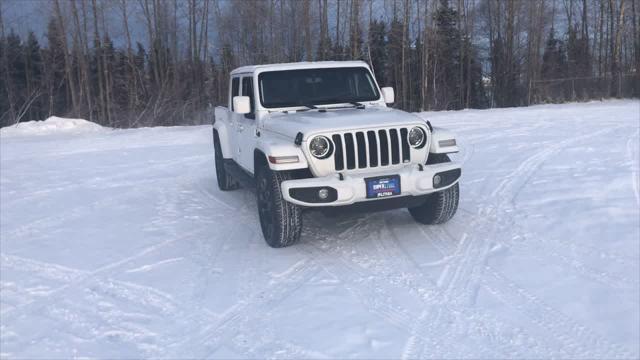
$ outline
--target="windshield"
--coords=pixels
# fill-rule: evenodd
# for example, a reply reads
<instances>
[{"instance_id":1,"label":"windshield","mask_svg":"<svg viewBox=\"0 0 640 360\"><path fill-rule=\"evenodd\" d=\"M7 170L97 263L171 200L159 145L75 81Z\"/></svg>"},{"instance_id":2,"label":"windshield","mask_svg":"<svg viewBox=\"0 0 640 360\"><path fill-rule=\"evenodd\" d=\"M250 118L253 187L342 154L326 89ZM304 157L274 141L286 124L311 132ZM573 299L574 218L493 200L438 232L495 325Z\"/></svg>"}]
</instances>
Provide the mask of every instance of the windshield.
<instances>
[{"instance_id":1,"label":"windshield","mask_svg":"<svg viewBox=\"0 0 640 360\"><path fill-rule=\"evenodd\" d=\"M374 81L369 71L363 67L351 67L349 68L322 68L264 72L259 75L260 101L265 108L289 107L330 104L378 100L380 96Z\"/></svg>"}]
</instances>

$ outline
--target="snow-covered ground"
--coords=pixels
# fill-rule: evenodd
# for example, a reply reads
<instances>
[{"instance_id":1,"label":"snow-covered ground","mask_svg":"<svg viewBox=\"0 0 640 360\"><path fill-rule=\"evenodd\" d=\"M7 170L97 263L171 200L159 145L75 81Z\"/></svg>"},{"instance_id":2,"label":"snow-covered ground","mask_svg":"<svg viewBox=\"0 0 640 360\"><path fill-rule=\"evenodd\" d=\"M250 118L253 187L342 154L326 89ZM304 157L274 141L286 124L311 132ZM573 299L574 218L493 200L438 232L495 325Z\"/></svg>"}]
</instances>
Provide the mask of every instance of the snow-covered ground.
<instances>
[{"instance_id":1,"label":"snow-covered ground","mask_svg":"<svg viewBox=\"0 0 640 360\"><path fill-rule=\"evenodd\" d=\"M424 113L436 125L448 127L457 132L462 150L455 158L464 164L460 208L454 220L443 226L416 225L405 210L332 218L306 213L302 243L279 251L268 247L262 239L252 191L221 192L216 187L210 126L118 130L62 131L55 126L39 137L26 128L1 132L0 350L3 357L52 357L281 358L543 358L636 358L640 356L640 208L639 160L640 102L628 100L498 110Z\"/></svg>"}]
</instances>

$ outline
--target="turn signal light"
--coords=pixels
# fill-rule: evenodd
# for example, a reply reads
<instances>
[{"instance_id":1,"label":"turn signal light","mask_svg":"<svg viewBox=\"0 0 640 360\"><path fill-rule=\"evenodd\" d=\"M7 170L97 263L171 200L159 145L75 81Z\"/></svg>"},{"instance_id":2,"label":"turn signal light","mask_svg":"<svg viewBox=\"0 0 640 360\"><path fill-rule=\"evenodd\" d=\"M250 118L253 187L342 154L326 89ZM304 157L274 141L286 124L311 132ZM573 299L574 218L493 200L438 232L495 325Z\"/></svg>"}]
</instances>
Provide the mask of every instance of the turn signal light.
<instances>
[{"instance_id":1,"label":"turn signal light","mask_svg":"<svg viewBox=\"0 0 640 360\"><path fill-rule=\"evenodd\" d=\"M299 157L297 156L268 156L269 162L274 164L278 164L295 163L299 162Z\"/></svg>"}]
</instances>

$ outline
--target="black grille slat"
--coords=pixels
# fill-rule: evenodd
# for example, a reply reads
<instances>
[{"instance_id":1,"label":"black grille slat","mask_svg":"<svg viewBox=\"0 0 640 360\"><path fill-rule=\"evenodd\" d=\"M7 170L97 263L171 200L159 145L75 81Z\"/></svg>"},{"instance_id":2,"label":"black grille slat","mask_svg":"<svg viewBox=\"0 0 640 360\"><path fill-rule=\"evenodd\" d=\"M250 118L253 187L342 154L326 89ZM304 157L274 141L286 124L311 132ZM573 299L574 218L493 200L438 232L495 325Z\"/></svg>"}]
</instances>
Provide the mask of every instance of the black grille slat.
<instances>
[{"instance_id":1,"label":"black grille slat","mask_svg":"<svg viewBox=\"0 0 640 360\"><path fill-rule=\"evenodd\" d=\"M362 132L357 132L356 135L357 150L358 162L358 168L364 168L368 167L367 160L367 153L366 155L367 148L365 140L364 133Z\"/></svg>"},{"instance_id":2,"label":"black grille slat","mask_svg":"<svg viewBox=\"0 0 640 360\"><path fill-rule=\"evenodd\" d=\"M347 169L354 169L356 168L355 157L356 159L355 153L355 149L353 135L350 133L346 133L345 135L344 133L345 149L347 160Z\"/></svg>"},{"instance_id":3,"label":"black grille slat","mask_svg":"<svg viewBox=\"0 0 640 360\"><path fill-rule=\"evenodd\" d=\"M368 130L367 135L369 146L369 162L371 167L377 167L378 165L378 143L376 135L374 131L369 131Z\"/></svg>"},{"instance_id":4,"label":"black grille slat","mask_svg":"<svg viewBox=\"0 0 640 360\"><path fill-rule=\"evenodd\" d=\"M389 165L388 141L387 133L386 130L379 130L378 132L379 136L380 148L380 164L381 166L385 166Z\"/></svg>"},{"instance_id":5,"label":"black grille slat","mask_svg":"<svg viewBox=\"0 0 640 360\"><path fill-rule=\"evenodd\" d=\"M393 129L389 130L389 135L391 143L391 154L392 164L396 164L400 163L400 149L398 141L398 132L396 129Z\"/></svg>"},{"instance_id":6,"label":"black grille slat","mask_svg":"<svg viewBox=\"0 0 640 360\"><path fill-rule=\"evenodd\" d=\"M396 165L410 162L411 158L411 149L408 139L408 128L393 128L387 129L349 132L331 135L335 149L334 150L334 163L336 171L371 168L382 166Z\"/></svg>"},{"instance_id":7,"label":"black grille slat","mask_svg":"<svg viewBox=\"0 0 640 360\"><path fill-rule=\"evenodd\" d=\"M402 144L402 159L403 163L405 162L409 162L410 160L410 148L407 137L408 130L406 128L402 128L400 131Z\"/></svg>"},{"instance_id":8,"label":"black grille slat","mask_svg":"<svg viewBox=\"0 0 640 360\"><path fill-rule=\"evenodd\" d=\"M334 156L335 162L335 170L339 171L344 169L343 152L343 148L341 136L337 134L331 136L335 146L335 152Z\"/></svg>"}]
</instances>

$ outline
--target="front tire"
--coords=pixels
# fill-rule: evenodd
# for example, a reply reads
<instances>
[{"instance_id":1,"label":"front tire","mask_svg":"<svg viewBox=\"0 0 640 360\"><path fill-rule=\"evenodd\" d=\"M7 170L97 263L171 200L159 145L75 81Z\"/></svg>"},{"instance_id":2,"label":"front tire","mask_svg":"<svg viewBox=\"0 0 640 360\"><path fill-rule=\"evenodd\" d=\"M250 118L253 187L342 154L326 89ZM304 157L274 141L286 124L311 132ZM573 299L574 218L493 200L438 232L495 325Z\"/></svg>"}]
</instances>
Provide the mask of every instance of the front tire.
<instances>
[{"instance_id":1,"label":"front tire","mask_svg":"<svg viewBox=\"0 0 640 360\"><path fill-rule=\"evenodd\" d=\"M414 220L420 223L429 225L445 223L453 217L457 211L459 200L459 184L457 183L446 189L427 195L427 199L422 205L408 209ZM446 163L451 161L447 154L429 154L427 165L442 163Z\"/></svg>"},{"instance_id":2,"label":"front tire","mask_svg":"<svg viewBox=\"0 0 640 360\"><path fill-rule=\"evenodd\" d=\"M459 185L457 183L452 186L444 190L434 193L428 195L426 200L422 205L408 209L412 217L419 223L431 225L444 223L451 219L457 211L459 199Z\"/></svg>"},{"instance_id":3,"label":"front tire","mask_svg":"<svg viewBox=\"0 0 640 360\"><path fill-rule=\"evenodd\" d=\"M266 164L258 168L256 179L257 197L257 204L261 226L264 238L268 245L274 248L279 248L289 246L297 242L300 237L302 226L302 212L300 207L294 204L287 202L283 197L281 191L281 182L291 179L290 173L282 171L272 171Z\"/></svg>"},{"instance_id":4,"label":"front tire","mask_svg":"<svg viewBox=\"0 0 640 360\"><path fill-rule=\"evenodd\" d=\"M238 188L239 186L237 182L235 182L231 175L227 172L224 166L224 159L222 153L218 132L214 131L214 145L215 159L216 175L218 186L220 190L225 191L234 190Z\"/></svg>"}]
</instances>

